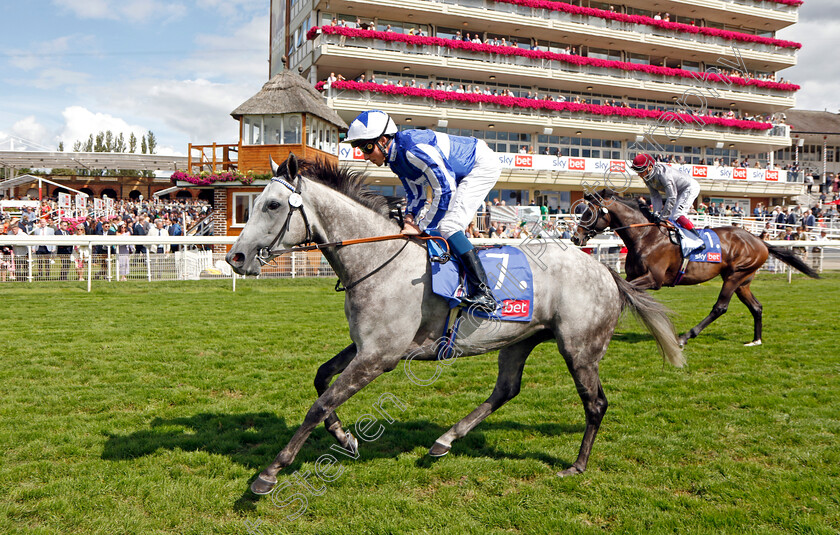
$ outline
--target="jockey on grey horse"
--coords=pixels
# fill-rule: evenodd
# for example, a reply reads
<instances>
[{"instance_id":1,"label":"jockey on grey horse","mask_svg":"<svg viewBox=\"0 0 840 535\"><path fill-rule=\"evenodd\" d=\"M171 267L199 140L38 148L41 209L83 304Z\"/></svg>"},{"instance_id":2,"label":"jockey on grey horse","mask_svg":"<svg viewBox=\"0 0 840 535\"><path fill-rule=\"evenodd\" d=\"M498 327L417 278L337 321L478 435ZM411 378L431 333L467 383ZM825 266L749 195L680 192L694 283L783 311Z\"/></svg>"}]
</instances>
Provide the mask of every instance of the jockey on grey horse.
<instances>
[{"instance_id":1,"label":"jockey on grey horse","mask_svg":"<svg viewBox=\"0 0 840 535\"><path fill-rule=\"evenodd\" d=\"M387 113L377 110L362 112L350 125L346 139L353 147L361 150L365 159L380 167L387 162L392 171L399 177L405 189L407 201L402 234L413 235L435 231L445 238L464 266L471 287L470 294L461 299L464 305L492 313L498 306L487 282L487 276L475 249L464 232L500 176L501 167L497 156L484 141L471 137L453 136L429 130L410 129L399 132L397 126ZM425 190L428 185L433 190L433 198L428 212L419 219L426 198Z\"/></svg>"},{"instance_id":2,"label":"jockey on grey horse","mask_svg":"<svg viewBox=\"0 0 840 535\"><path fill-rule=\"evenodd\" d=\"M318 397L307 412L304 421L277 456L250 485L255 494L269 494L277 484L280 471L291 464L313 430L322 422L344 450L357 453L358 441L342 424L335 411L357 392L404 360L407 375L411 362L431 361L440 366L441 321L450 311L449 301L432 292L432 270L424 244L414 239L373 241L353 246L340 245L350 238L391 237L400 229L390 216L386 199L365 189L365 176L324 161L310 162L300 169L293 154L280 166L273 165L274 176L254 203L250 218L225 259L238 274L259 275L263 263L301 244L315 243L345 285L345 311L352 343L319 368L314 383ZM437 439L428 452L433 456L445 455L455 442L519 393L526 359L536 345L553 339L574 380L587 419L577 460L558 474L562 476L583 473L608 403L599 379L599 366L624 308L637 312L669 362L679 366L685 363L666 310L644 291L636 288L589 255L576 248L546 242L525 244L533 272L532 289L537 296L529 322L501 322L468 315L453 345L456 358L498 350L498 378L491 396Z\"/></svg>"}]
</instances>

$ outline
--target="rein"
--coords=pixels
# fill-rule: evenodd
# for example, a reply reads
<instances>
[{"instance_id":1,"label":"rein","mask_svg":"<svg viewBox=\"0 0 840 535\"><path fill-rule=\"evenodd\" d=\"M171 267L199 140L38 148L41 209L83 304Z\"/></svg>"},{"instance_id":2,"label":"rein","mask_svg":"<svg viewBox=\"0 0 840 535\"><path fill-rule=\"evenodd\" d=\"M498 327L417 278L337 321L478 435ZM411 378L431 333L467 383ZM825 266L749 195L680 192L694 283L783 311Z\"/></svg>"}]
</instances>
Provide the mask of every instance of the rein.
<instances>
[{"instance_id":1,"label":"rein","mask_svg":"<svg viewBox=\"0 0 840 535\"><path fill-rule=\"evenodd\" d=\"M447 240L441 236L426 236L398 234L346 240L277 249L272 248L284 237L294 213L299 210L303 218L306 229L306 236L303 243L312 243L312 233L308 218L304 209L301 193L302 176L298 174L296 178L297 184L296 186L279 177L272 177L272 181L280 183L291 191L288 201L290 208L286 220L275 238L268 247L259 250L257 256L258 261L264 266L282 254L306 251L321 250L331 247L342 247L352 245L402 239L406 240L405 244L390 258L374 270L352 283L342 287L340 278L336 283L335 291L345 291L351 289L385 267L397 257L407 247L410 240L414 239L423 240L441 240L445 246L447 252L438 257L432 258L445 263L451 256L449 244Z\"/></svg>"},{"instance_id":2,"label":"rein","mask_svg":"<svg viewBox=\"0 0 840 535\"><path fill-rule=\"evenodd\" d=\"M668 221L664 221L657 223L652 222L632 224L620 227L612 228L607 227L600 231L587 227L586 225L580 224L578 226L587 232L587 240L602 232L608 228L614 232L621 230L632 228L636 228L650 226L663 227L669 231L673 231L677 229ZM606 214L606 210L602 205L593 203L590 201L586 201L593 207L597 207L598 210L592 210L597 212L603 210ZM595 221L597 224L597 219Z\"/></svg>"},{"instance_id":3,"label":"rein","mask_svg":"<svg viewBox=\"0 0 840 535\"><path fill-rule=\"evenodd\" d=\"M391 257L382 264L367 274L358 279L352 283L342 286L340 278L336 281L335 292L341 292L349 290L381 270L400 255L412 239L425 240L442 240L446 247L446 252L439 257L433 257L431 261L438 261L444 263L449 260L451 255L448 242L443 237L437 236L412 236L401 234L397 234L332 242L302 246L297 246L292 248L272 250L268 253L275 257L286 253L304 251L321 250L330 247L341 247L351 245L384 241L402 239L406 240L406 243Z\"/></svg>"},{"instance_id":4,"label":"rein","mask_svg":"<svg viewBox=\"0 0 840 535\"><path fill-rule=\"evenodd\" d=\"M424 240L442 240L446 246L447 252L449 254L449 245L443 237L437 236L424 236L414 235L396 234L394 235L388 235L364 238L346 240L301 246L297 246L289 248L277 249L270 250L269 253L274 256L278 256L286 253L306 251L319 250L330 247L341 247L351 245L401 239L409 240L413 239Z\"/></svg>"},{"instance_id":5,"label":"rein","mask_svg":"<svg viewBox=\"0 0 840 535\"><path fill-rule=\"evenodd\" d=\"M649 222L647 223L643 223L633 224L621 227L609 229L613 231L623 230L629 228L633 228L649 226L658 226L656 227L662 226L669 230L674 229L670 222L666 222L658 223Z\"/></svg>"}]
</instances>

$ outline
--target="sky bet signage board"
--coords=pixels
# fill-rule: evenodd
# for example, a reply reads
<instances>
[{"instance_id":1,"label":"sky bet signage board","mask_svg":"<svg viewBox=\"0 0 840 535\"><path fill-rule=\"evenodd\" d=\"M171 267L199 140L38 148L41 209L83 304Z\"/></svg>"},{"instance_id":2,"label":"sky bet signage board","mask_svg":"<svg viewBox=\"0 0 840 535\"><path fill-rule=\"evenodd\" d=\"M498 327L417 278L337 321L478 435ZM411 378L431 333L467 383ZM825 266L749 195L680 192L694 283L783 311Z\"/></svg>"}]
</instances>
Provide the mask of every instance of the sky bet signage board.
<instances>
[{"instance_id":1,"label":"sky bet signage board","mask_svg":"<svg viewBox=\"0 0 840 535\"><path fill-rule=\"evenodd\" d=\"M537 154L496 153L503 169L531 169L537 171L547 170L565 172L572 174L584 174L602 176L612 173L618 174L631 173L629 166L624 160L554 156ZM787 178L787 171L749 168L739 168L698 165L674 165L678 169L699 181L708 180L743 180L751 182L785 182ZM364 161L364 156L359 149L353 149L348 143L341 143L339 157L340 161Z\"/></svg>"}]
</instances>

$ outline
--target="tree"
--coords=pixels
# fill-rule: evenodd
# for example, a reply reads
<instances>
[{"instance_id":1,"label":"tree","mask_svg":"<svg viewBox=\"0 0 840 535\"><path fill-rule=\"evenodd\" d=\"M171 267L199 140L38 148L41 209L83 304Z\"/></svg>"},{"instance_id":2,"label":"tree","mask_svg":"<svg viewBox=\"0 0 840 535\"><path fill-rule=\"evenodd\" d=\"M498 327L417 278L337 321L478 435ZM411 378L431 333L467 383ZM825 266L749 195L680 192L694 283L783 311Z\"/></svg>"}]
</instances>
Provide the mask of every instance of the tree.
<instances>
[{"instance_id":1,"label":"tree","mask_svg":"<svg viewBox=\"0 0 840 535\"><path fill-rule=\"evenodd\" d=\"M114 152L123 153L127 151L136 154L138 142L136 135L131 131L127 142L124 133L116 134L110 130L90 134L84 142L80 140L73 142L73 152ZM141 171L112 169L107 171L92 169L81 169L79 170L59 170L71 174L76 174L80 176L141 176ZM153 154L156 149L156 140L152 131L141 137L141 154ZM144 172L142 176L154 176L153 172ZM59 146L59 150L63 150L63 142ZM57 172L53 174L62 174Z\"/></svg>"},{"instance_id":2,"label":"tree","mask_svg":"<svg viewBox=\"0 0 840 535\"><path fill-rule=\"evenodd\" d=\"M93 152L106 152L107 150L105 144L105 132L100 132L96 135L95 140L93 147Z\"/></svg>"},{"instance_id":3,"label":"tree","mask_svg":"<svg viewBox=\"0 0 840 535\"><path fill-rule=\"evenodd\" d=\"M63 141L58 143L58 151L60 152L64 152L64 145Z\"/></svg>"},{"instance_id":4,"label":"tree","mask_svg":"<svg viewBox=\"0 0 840 535\"><path fill-rule=\"evenodd\" d=\"M149 154L155 154L156 145L157 145L156 139L154 135L150 130L147 135L148 140L147 142L149 150Z\"/></svg>"}]
</instances>

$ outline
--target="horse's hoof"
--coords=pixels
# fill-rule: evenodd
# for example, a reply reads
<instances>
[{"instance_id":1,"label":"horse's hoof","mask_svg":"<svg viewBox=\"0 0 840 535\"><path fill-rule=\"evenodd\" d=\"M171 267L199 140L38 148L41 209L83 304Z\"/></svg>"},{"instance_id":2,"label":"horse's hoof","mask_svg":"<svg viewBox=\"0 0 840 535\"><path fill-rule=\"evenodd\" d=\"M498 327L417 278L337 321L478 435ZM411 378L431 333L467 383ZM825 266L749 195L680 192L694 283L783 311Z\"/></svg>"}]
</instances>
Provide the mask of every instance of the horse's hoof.
<instances>
[{"instance_id":1,"label":"horse's hoof","mask_svg":"<svg viewBox=\"0 0 840 535\"><path fill-rule=\"evenodd\" d=\"M558 473L557 474L558 477L565 477L579 474L583 472L583 471L574 466L571 467Z\"/></svg>"},{"instance_id":2,"label":"horse's hoof","mask_svg":"<svg viewBox=\"0 0 840 535\"><path fill-rule=\"evenodd\" d=\"M444 456L448 453L451 448L451 446L444 445L439 442L435 442L435 443L429 450L429 455L433 457L440 457Z\"/></svg>"},{"instance_id":3,"label":"horse's hoof","mask_svg":"<svg viewBox=\"0 0 840 535\"><path fill-rule=\"evenodd\" d=\"M272 477L271 480L261 474L252 482L250 488L252 493L259 495L265 495L269 494L277 483L276 477Z\"/></svg>"},{"instance_id":4,"label":"horse's hoof","mask_svg":"<svg viewBox=\"0 0 840 535\"><path fill-rule=\"evenodd\" d=\"M355 456L358 451L359 444L358 441L350 432L346 432L347 439L348 445L344 448L350 451Z\"/></svg>"},{"instance_id":5,"label":"horse's hoof","mask_svg":"<svg viewBox=\"0 0 840 535\"><path fill-rule=\"evenodd\" d=\"M684 348L687 342L687 338L683 335L678 338L678 344L680 348Z\"/></svg>"},{"instance_id":6,"label":"horse's hoof","mask_svg":"<svg viewBox=\"0 0 840 535\"><path fill-rule=\"evenodd\" d=\"M744 344L745 347L751 347L763 345L761 339L758 339L751 342Z\"/></svg>"}]
</instances>

